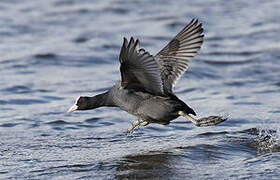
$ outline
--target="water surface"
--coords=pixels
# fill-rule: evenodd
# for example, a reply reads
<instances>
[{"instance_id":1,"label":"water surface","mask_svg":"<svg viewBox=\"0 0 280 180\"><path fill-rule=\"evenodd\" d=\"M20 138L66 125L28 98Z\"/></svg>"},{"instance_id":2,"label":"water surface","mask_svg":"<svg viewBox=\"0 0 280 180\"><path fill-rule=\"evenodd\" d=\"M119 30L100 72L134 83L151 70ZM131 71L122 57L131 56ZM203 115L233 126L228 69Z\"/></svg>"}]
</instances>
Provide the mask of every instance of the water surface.
<instances>
[{"instance_id":1,"label":"water surface","mask_svg":"<svg viewBox=\"0 0 280 180\"><path fill-rule=\"evenodd\" d=\"M280 127L279 123L280 113L280 45L279 1L249 1L181 1L124 1L52 0L48 1L36 0L11 0L0 3L0 169L0 179L166 179L278 179L280 164ZM141 45L152 54L156 53L193 18L198 18L205 28L205 40L201 50L176 86L175 91L177 95L194 109L199 117L211 115L222 115L229 116L229 120L215 127L198 128L183 118L178 118L167 126L152 124L129 135L125 134L130 122L136 118L116 108L106 108L70 114L66 112L79 95L93 95L103 92L120 79L118 56L123 37L133 36L140 39Z\"/></svg>"}]
</instances>

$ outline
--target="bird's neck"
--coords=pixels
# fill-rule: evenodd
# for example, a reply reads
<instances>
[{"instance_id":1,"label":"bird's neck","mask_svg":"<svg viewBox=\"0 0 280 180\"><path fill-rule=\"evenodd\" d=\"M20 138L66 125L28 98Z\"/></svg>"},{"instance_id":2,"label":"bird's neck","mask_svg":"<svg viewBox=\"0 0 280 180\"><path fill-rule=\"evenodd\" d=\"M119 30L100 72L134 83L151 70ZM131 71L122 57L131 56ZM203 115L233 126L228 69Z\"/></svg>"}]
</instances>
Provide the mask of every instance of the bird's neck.
<instances>
[{"instance_id":1,"label":"bird's neck","mask_svg":"<svg viewBox=\"0 0 280 180\"><path fill-rule=\"evenodd\" d=\"M98 108L104 106L108 106L107 100L108 98L107 99L108 95L108 92L104 92L106 93L102 93L92 97L89 97L88 106L89 109L93 109Z\"/></svg>"}]
</instances>

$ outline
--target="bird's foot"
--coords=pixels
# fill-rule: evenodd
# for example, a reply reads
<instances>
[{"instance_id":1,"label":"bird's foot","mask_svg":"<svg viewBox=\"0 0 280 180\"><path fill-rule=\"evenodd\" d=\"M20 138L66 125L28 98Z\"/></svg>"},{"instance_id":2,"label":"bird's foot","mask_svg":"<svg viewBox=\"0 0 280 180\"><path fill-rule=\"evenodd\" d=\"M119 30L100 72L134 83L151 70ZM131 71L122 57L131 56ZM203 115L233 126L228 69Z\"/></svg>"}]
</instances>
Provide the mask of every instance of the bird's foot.
<instances>
[{"instance_id":1,"label":"bird's foot","mask_svg":"<svg viewBox=\"0 0 280 180\"><path fill-rule=\"evenodd\" d=\"M197 118L197 122L196 126L213 126L218 124L227 120L227 118L224 118L220 116L208 116L210 117L205 117L198 119Z\"/></svg>"},{"instance_id":2,"label":"bird's foot","mask_svg":"<svg viewBox=\"0 0 280 180\"><path fill-rule=\"evenodd\" d=\"M201 126L213 126L218 124L227 120L227 118L224 118L220 116L213 116L205 117L198 119L196 119L187 114L182 111L179 111L178 114L182 116L187 117L187 119L194 123L195 125L200 127Z\"/></svg>"},{"instance_id":3,"label":"bird's foot","mask_svg":"<svg viewBox=\"0 0 280 180\"><path fill-rule=\"evenodd\" d=\"M141 126L145 126L149 124L150 123L146 121L141 119L140 119L133 121L127 130L127 133L131 133L136 129Z\"/></svg>"}]
</instances>

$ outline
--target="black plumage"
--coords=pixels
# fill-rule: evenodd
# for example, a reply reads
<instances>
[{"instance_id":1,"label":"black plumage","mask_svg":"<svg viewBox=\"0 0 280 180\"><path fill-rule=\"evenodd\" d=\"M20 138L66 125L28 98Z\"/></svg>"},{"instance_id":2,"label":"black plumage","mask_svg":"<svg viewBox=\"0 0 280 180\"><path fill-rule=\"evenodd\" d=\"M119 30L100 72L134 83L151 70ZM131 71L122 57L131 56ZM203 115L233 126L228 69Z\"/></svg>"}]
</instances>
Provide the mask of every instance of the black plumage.
<instances>
[{"instance_id":1,"label":"black plumage","mask_svg":"<svg viewBox=\"0 0 280 180\"><path fill-rule=\"evenodd\" d=\"M198 24L198 21L194 19L184 28L155 56L153 56L140 47L140 42L131 38L129 43L125 37L124 39L119 58L120 63L121 81L117 83L110 89L106 92L92 97L79 97L69 111L94 109L99 107L106 106L118 107L138 117L138 120L134 121L128 130L130 132L140 125L144 126L150 123L169 124L170 121L180 116L185 116L197 126L206 126L215 125L227 119L217 116L211 116L207 118L195 119L188 114L196 115L195 111L176 96L173 92L173 88L176 82L187 69L191 58L195 56L203 43L203 31L202 24Z\"/></svg>"}]
</instances>

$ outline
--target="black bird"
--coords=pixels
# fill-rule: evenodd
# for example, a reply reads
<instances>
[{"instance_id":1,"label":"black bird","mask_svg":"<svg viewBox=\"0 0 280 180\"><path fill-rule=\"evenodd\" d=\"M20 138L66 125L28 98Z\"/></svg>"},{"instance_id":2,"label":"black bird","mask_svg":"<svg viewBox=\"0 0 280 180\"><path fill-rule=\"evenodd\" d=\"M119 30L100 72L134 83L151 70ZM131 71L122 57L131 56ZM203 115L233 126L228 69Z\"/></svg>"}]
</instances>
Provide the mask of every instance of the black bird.
<instances>
[{"instance_id":1,"label":"black bird","mask_svg":"<svg viewBox=\"0 0 280 180\"><path fill-rule=\"evenodd\" d=\"M71 112L78 110L89 110L104 106L117 107L130 113L138 117L138 120L134 121L128 129L128 132L132 132L136 128L140 126L145 126L151 123L157 123L167 125L172 120L180 116L185 116L197 126L209 126L219 124L227 119L217 116L211 116L199 119L195 119L188 114L196 115L195 111L176 96L173 92L173 88L176 82L187 69L191 58L195 56L203 43L203 31L202 24L194 19L185 27L154 57L142 48L140 48L140 44L138 38L136 42L132 36L129 43L125 37L121 50L119 58L120 63L121 81L117 83L110 89L106 92L92 97L86 97L82 96L78 97L74 105L68 110Z\"/></svg>"}]
</instances>

